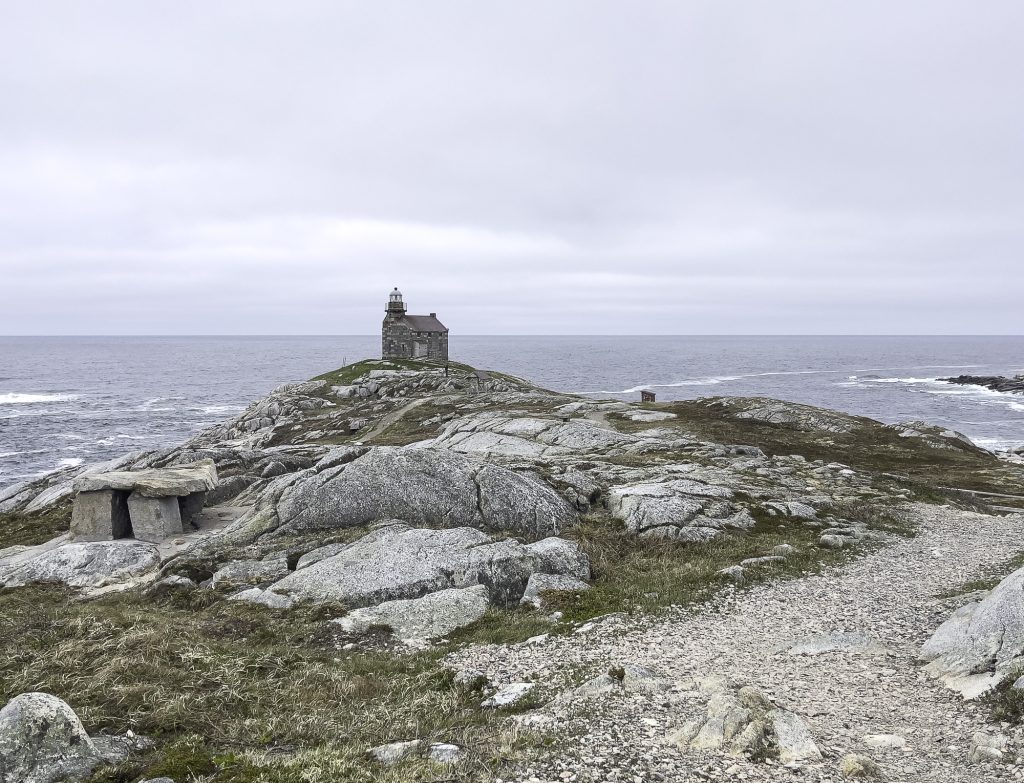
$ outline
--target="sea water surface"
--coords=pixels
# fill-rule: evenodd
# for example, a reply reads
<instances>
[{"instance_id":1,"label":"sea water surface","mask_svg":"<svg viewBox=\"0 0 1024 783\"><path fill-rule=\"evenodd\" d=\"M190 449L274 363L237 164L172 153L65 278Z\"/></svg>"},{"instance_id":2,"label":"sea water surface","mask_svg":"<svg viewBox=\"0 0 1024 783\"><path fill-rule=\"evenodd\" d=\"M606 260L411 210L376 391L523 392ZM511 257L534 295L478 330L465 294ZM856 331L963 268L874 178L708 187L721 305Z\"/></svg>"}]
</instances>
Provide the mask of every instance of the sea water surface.
<instances>
[{"instance_id":1,"label":"sea water surface","mask_svg":"<svg viewBox=\"0 0 1024 783\"><path fill-rule=\"evenodd\" d=\"M1024 445L1024 396L945 384L936 379L958 374L1024 374L1024 337L791 336L455 336L451 338L451 359L522 376L550 389L623 399L638 399L641 387L657 392L659 401L717 395L760 395L801 402L867 416L886 422L921 420L960 430L988 449ZM66 466L109 459L130 452L172 445L237 413L284 382L303 380L353 361L379 355L379 336L213 336L209 337L0 337L0 486Z\"/></svg>"}]
</instances>

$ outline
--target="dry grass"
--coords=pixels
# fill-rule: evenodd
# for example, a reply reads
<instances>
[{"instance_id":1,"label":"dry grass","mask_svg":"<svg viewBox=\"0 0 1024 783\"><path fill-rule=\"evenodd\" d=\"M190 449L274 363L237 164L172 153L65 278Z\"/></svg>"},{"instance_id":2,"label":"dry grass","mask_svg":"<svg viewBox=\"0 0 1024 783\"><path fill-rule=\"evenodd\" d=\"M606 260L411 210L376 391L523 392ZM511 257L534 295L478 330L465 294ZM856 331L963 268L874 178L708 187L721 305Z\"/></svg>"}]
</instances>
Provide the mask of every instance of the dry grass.
<instances>
[{"instance_id":1,"label":"dry grass","mask_svg":"<svg viewBox=\"0 0 1024 783\"><path fill-rule=\"evenodd\" d=\"M0 514L0 549L17 545L29 546L43 543L68 531L71 518L71 502L64 502L44 511L29 515L14 513Z\"/></svg>"},{"instance_id":2,"label":"dry grass","mask_svg":"<svg viewBox=\"0 0 1024 783\"><path fill-rule=\"evenodd\" d=\"M384 648L342 652L328 612L304 611L281 612L219 600L212 592L183 592L160 600L127 593L84 602L57 588L26 588L0 592L0 693L3 701L25 691L40 690L55 694L71 704L91 732L122 733L129 729L157 740L157 749L144 757L95 776L94 783L133 783L141 777L169 776L180 783L192 780L224 782L395 781L485 778L511 748L490 714L478 708L479 695L456 688L439 661L440 651L402 655ZM453 742L469 749L469 759L455 774L422 760L387 770L369 762L363 753L376 744L412 738Z\"/></svg>"}]
</instances>

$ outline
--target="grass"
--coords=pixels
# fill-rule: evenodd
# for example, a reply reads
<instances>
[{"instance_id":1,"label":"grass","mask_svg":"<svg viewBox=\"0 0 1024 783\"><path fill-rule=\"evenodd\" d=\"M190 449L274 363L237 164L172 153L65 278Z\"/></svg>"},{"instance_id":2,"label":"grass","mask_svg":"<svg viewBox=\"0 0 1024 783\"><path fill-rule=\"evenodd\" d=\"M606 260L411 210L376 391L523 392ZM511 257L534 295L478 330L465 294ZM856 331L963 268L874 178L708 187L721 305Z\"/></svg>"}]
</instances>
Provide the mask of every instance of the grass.
<instances>
[{"instance_id":1,"label":"grass","mask_svg":"<svg viewBox=\"0 0 1024 783\"><path fill-rule=\"evenodd\" d=\"M357 379L368 372L374 370L409 370L442 369L447 365L450 370L457 370L466 373L472 373L476 371L472 366L458 362L421 359L366 359L317 376L311 380L316 381L323 380L332 385L337 385L341 386L350 385Z\"/></svg>"},{"instance_id":2,"label":"grass","mask_svg":"<svg viewBox=\"0 0 1024 783\"><path fill-rule=\"evenodd\" d=\"M141 777L169 776L180 783L194 780L206 783L433 780L450 776L442 768L420 761L389 769L370 764L364 755L369 746L413 738L457 743L471 752L453 780L484 779L514 745L497 728L494 716L478 708L479 694L457 688L439 661L441 650L402 655L383 649L342 651L328 612L313 610L282 612L219 600L211 593L180 592L161 599L126 593L83 602L60 589L39 587L0 592L0 696L5 700L26 691L52 692L72 705L90 733L132 731L156 739L157 749L118 767L96 773L92 783L133 783Z\"/></svg>"},{"instance_id":3,"label":"grass","mask_svg":"<svg viewBox=\"0 0 1024 783\"><path fill-rule=\"evenodd\" d=\"M67 502L33 514L9 513L0 514L0 549L18 545L30 546L43 543L68 531L71 518L71 504Z\"/></svg>"}]
</instances>

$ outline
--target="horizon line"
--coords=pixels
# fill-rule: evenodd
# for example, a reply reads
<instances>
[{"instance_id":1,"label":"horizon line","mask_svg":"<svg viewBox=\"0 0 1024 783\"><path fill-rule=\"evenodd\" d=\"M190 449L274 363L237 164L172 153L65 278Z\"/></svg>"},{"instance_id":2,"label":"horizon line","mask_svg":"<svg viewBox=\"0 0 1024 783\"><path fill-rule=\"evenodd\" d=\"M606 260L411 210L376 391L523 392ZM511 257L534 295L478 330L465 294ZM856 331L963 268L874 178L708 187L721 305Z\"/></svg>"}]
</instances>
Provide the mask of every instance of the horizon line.
<instances>
[{"instance_id":1,"label":"horizon line","mask_svg":"<svg viewBox=\"0 0 1024 783\"><path fill-rule=\"evenodd\" d=\"M629 337L647 338L654 337L762 337L766 338L777 337L920 337L929 338L952 337L997 337L1024 338L1024 333L855 333L851 332L823 333L798 332L788 333L632 333L468 333L457 335L453 339L465 337L504 337L544 338L563 337L590 338ZM379 339L380 334L304 333L145 333L126 334L84 333L80 334L0 334L0 339L21 338L217 338L366 338Z\"/></svg>"}]
</instances>

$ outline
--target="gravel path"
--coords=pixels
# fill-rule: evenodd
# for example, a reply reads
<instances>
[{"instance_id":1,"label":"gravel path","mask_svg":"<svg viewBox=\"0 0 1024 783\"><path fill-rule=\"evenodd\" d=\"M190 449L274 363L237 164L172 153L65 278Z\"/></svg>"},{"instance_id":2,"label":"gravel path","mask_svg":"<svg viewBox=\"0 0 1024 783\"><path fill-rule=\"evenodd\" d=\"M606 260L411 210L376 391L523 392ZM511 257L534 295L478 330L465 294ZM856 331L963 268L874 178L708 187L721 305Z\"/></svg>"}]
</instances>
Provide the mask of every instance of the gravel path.
<instances>
[{"instance_id":1,"label":"gravel path","mask_svg":"<svg viewBox=\"0 0 1024 783\"><path fill-rule=\"evenodd\" d=\"M1024 516L992 517L941 507L915 506L922 527L917 538L903 539L825 574L728 593L712 604L642 620L608 619L587 630L530 644L472 647L452 655L454 665L480 669L498 684L535 680L554 698L590 677L630 663L647 666L674 683L669 693L655 696L619 691L584 701L553 701L532 716L557 736L552 750L504 779L561 781L840 780L839 761L848 751L868 755L880 764L889 780L951 783L1023 779L1024 768L1015 766L1018 751L1024 757L1024 735L1004 726L1012 741L1006 764L970 765L967 756L973 732L1001 730L986 723L987 709L964 701L924 675L915 660L919 646L962 600L937 599L936 593L954 588L1023 549ZM724 676L738 684L750 684L805 719L826 758L795 768L677 750L664 739L671 728L699 715L707 701L693 681L712 675ZM839 631L862 631L882 643L884 652L833 652L810 656L788 654L784 643ZM906 749L880 749L864 744L865 735L894 734L906 739Z\"/></svg>"}]
</instances>

